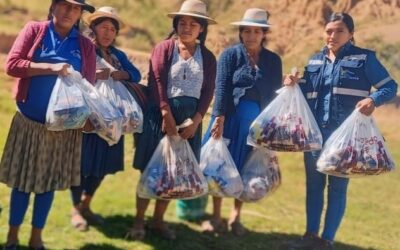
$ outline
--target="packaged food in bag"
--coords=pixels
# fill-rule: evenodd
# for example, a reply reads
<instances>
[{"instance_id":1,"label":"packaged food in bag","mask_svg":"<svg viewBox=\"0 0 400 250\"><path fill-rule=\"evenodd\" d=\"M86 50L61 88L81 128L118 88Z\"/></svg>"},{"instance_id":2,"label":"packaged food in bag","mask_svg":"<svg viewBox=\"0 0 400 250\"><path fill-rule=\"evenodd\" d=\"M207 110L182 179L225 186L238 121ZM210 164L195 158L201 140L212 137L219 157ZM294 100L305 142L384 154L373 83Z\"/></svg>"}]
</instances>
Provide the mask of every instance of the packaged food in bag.
<instances>
[{"instance_id":1,"label":"packaged food in bag","mask_svg":"<svg viewBox=\"0 0 400 250\"><path fill-rule=\"evenodd\" d=\"M342 125L333 132L326 142L317 162L317 170L327 174L342 177L352 177L372 175L376 175L391 171L395 168L395 164L384 142L383 138L374 121L374 117L363 115L357 108L342 124Z\"/></svg>"},{"instance_id":2,"label":"packaged food in bag","mask_svg":"<svg viewBox=\"0 0 400 250\"><path fill-rule=\"evenodd\" d=\"M241 174L244 186L243 191L239 199L244 202L256 202L269 195L279 187L281 183L281 174L276 153L267 149L259 147L260 148L254 148L250 153L248 158L242 170Z\"/></svg>"},{"instance_id":3,"label":"packaged food in bag","mask_svg":"<svg viewBox=\"0 0 400 250\"><path fill-rule=\"evenodd\" d=\"M84 99L90 110L90 114L88 118L94 127L95 128L94 132L96 133L107 142L110 146L116 144L119 140L122 134L122 115L118 109L106 98L100 94L96 88L89 83L86 79L82 78L79 72L74 71L69 75L75 78L78 86L82 92Z\"/></svg>"},{"instance_id":4,"label":"packaged food in bag","mask_svg":"<svg viewBox=\"0 0 400 250\"><path fill-rule=\"evenodd\" d=\"M78 129L83 127L90 113L89 109L84 99L81 91L78 87L74 77L68 75L66 76L58 76L50 97L46 114L46 126L48 130L55 131L61 131L71 129Z\"/></svg>"},{"instance_id":5,"label":"packaged food in bag","mask_svg":"<svg viewBox=\"0 0 400 250\"><path fill-rule=\"evenodd\" d=\"M239 173L225 142L222 138L218 139L210 138L202 148L201 151L200 164L200 168L208 182L209 194L219 197L231 197L238 198L243 190L243 184Z\"/></svg>"},{"instance_id":6,"label":"packaged food in bag","mask_svg":"<svg viewBox=\"0 0 400 250\"><path fill-rule=\"evenodd\" d=\"M142 109L130 93L129 91L123 83L119 81L114 80L110 77L106 80L97 80L95 86L99 93L108 99L112 104L118 108L121 113L123 118L122 123L122 134L141 133L143 130L143 116ZM97 68L102 68L107 67L112 70L116 70L102 58L98 57L97 56L96 65Z\"/></svg>"},{"instance_id":7,"label":"packaged food in bag","mask_svg":"<svg viewBox=\"0 0 400 250\"><path fill-rule=\"evenodd\" d=\"M249 134L247 139L247 143L255 147L262 146L274 151L293 151L293 152L318 150L322 148L322 136L314 117L300 88L297 84L293 86L286 86L277 91L279 94L261 113L253 122L249 130Z\"/></svg>"},{"instance_id":8,"label":"packaged food in bag","mask_svg":"<svg viewBox=\"0 0 400 250\"><path fill-rule=\"evenodd\" d=\"M143 173L138 184L138 195L143 198L168 199L192 199L207 194L208 190L207 182L199 167L198 163L188 141L183 139L179 136L164 136L158 145Z\"/></svg>"}]
</instances>

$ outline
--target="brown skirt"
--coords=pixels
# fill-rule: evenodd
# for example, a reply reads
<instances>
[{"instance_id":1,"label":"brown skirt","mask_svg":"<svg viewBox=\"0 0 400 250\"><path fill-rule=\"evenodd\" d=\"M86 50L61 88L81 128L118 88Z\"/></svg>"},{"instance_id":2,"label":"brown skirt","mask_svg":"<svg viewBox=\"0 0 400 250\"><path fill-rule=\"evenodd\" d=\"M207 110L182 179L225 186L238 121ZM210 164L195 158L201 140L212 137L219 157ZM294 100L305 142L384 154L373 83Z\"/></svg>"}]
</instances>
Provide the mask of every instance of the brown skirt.
<instances>
[{"instance_id":1,"label":"brown skirt","mask_svg":"<svg viewBox=\"0 0 400 250\"><path fill-rule=\"evenodd\" d=\"M0 164L0 181L12 188L15 188L22 192L30 193L28 192L41 193L56 190L61 190L80 185L81 163L81 155L82 133L78 130L68 130L59 132L55 132L47 130L45 125L36 122L24 117L21 113L17 112L13 119L4 150Z\"/></svg>"}]
</instances>

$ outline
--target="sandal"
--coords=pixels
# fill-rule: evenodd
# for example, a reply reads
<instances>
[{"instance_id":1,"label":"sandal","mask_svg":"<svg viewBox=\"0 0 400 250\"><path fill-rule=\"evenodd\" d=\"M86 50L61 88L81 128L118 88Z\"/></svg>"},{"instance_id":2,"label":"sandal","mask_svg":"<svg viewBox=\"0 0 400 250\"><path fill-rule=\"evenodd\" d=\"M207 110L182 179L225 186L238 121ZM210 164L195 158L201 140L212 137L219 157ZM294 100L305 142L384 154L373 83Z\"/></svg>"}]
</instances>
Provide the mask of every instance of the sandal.
<instances>
[{"instance_id":1,"label":"sandal","mask_svg":"<svg viewBox=\"0 0 400 250\"><path fill-rule=\"evenodd\" d=\"M231 232L236 236L240 237L246 234L248 231L239 221L235 221L231 223L230 224Z\"/></svg>"},{"instance_id":2,"label":"sandal","mask_svg":"<svg viewBox=\"0 0 400 250\"><path fill-rule=\"evenodd\" d=\"M147 228L155 235L163 239L168 240L174 240L176 239L176 235L175 231L168 227L169 226L165 223L163 223L161 227L152 225L147 225Z\"/></svg>"},{"instance_id":3,"label":"sandal","mask_svg":"<svg viewBox=\"0 0 400 250\"><path fill-rule=\"evenodd\" d=\"M126 232L125 239L128 240L140 241L144 240L146 233L144 229L145 228L130 228L127 233Z\"/></svg>"},{"instance_id":4,"label":"sandal","mask_svg":"<svg viewBox=\"0 0 400 250\"><path fill-rule=\"evenodd\" d=\"M93 213L90 208L81 208L79 209L82 216L86 220L89 225L100 225L104 224L104 219L101 215Z\"/></svg>"},{"instance_id":5,"label":"sandal","mask_svg":"<svg viewBox=\"0 0 400 250\"><path fill-rule=\"evenodd\" d=\"M71 225L76 229L81 232L88 231L88 226L87 222L83 217L80 212L76 210L71 213Z\"/></svg>"},{"instance_id":6,"label":"sandal","mask_svg":"<svg viewBox=\"0 0 400 250\"><path fill-rule=\"evenodd\" d=\"M226 232L227 230L227 224L226 220L222 219L220 220L208 220L203 222L201 226L202 228L203 233L214 233L221 234Z\"/></svg>"},{"instance_id":7,"label":"sandal","mask_svg":"<svg viewBox=\"0 0 400 250\"><path fill-rule=\"evenodd\" d=\"M16 243L12 243L14 244L5 245L3 249L4 250L17 250L18 248L18 244Z\"/></svg>"}]
</instances>

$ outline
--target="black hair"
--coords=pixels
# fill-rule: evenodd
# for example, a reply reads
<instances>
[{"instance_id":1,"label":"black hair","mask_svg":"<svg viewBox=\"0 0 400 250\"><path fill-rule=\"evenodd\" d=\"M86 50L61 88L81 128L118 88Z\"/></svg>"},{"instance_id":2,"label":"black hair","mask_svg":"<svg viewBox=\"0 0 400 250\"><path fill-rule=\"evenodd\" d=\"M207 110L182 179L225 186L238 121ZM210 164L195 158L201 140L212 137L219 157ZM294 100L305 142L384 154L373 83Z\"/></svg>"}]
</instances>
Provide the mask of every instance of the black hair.
<instances>
[{"instance_id":1,"label":"black hair","mask_svg":"<svg viewBox=\"0 0 400 250\"><path fill-rule=\"evenodd\" d=\"M208 30L208 24L207 20L202 18L192 17L203 29L203 30L199 35L197 38L200 42L200 43L203 47L205 44L206 39ZM177 34L177 31L179 20L184 16L178 15L173 18L173 29L167 37L167 39L169 39Z\"/></svg>"},{"instance_id":2,"label":"black hair","mask_svg":"<svg viewBox=\"0 0 400 250\"><path fill-rule=\"evenodd\" d=\"M90 29L94 32L94 28L98 25L107 20L111 21L111 22L114 26L118 35L120 28L119 22L113 18L107 17L100 17L93 20L90 25Z\"/></svg>"},{"instance_id":3,"label":"black hair","mask_svg":"<svg viewBox=\"0 0 400 250\"><path fill-rule=\"evenodd\" d=\"M59 2L64 1L62 0L52 0L52 2L49 8L48 14L47 17L48 20L52 20L53 18L53 9L54 5L58 3ZM79 27L80 19L78 19L76 23L75 22L74 27L78 29L79 31ZM83 10L81 6L81 8L81 13Z\"/></svg>"},{"instance_id":4,"label":"black hair","mask_svg":"<svg viewBox=\"0 0 400 250\"><path fill-rule=\"evenodd\" d=\"M353 19L349 14L342 12L336 12L332 13L327 22L327 24L331 22L339 21L343 22L346 26L350 33L353 33L355 27ZM349 40L354 44L355 42L354 37L353 37Z\"/></svg>"},{"instance_id":5,"label":"black hair","mask_svg":"<svg viewBox=\"0 0 400 250\"><path fill-rule=\"evenodd\" d=\"M269 31L269 28L265 27L261 27L262 30L264 34L264 37L263 38L260 45L265 47L267 40L265 36ZM241 34L245 28L247 26L239 26L239 39L242 44L243 42L243 38L242 40Z\"/></svg>"}]
</instances>

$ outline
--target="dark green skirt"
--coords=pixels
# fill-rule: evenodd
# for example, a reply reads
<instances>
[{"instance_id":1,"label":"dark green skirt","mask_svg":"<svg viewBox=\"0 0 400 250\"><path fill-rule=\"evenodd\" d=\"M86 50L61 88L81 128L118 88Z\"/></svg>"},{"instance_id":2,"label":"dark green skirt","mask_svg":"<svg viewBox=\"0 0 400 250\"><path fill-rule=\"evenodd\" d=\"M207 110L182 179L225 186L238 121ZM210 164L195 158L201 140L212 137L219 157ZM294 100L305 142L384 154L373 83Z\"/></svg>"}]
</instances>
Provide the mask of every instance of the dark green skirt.
<instances>
[{"instance_id":1,"label":"dark green skirt","mask_svg":"<svg viewBox=\"0 0 400 250\"><path fill-rule=\"evenodd\" d=\"M135 144L136 148L133 163L133 167L143 172L147 164L150 160L158 144L165 134L161 131L162 119L159 107L153 104L148 107L144 114L143 132L139 134L135 134ZM181 124L185 119L193 117L197 111L198 99L191 97L177 97L169 99L170 108L177 125ZM200 158L202 126L200 123L194 137L188 140L198 162Z\"/></svg>"}]
</instances>

